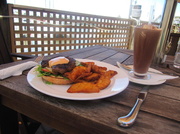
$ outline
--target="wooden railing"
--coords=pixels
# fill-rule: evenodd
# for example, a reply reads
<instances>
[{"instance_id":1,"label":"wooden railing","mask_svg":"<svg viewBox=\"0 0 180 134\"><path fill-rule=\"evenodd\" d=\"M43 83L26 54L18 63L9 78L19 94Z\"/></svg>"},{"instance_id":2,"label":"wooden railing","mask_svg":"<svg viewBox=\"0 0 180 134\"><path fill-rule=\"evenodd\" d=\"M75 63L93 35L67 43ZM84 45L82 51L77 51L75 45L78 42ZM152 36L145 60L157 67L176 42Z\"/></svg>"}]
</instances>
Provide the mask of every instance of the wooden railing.
<instances>
[{"instance_id":1,"label":"wooden railing","mask_svg":"<svg viewBox=\"0 0 180 134\"><path fill-rule=\"evenodd\" d=\"M95 45L100 45L119 48L128 49L130 44L132 30L131 29L132 24L134 20L102 16L86 14L56 10L23 6L8 4L9 9L10 23L12 47L12 52L15 53L25 54L32 55L48 55L65 51L69 50L78 49Z\"/></svg>"}]
</instances>

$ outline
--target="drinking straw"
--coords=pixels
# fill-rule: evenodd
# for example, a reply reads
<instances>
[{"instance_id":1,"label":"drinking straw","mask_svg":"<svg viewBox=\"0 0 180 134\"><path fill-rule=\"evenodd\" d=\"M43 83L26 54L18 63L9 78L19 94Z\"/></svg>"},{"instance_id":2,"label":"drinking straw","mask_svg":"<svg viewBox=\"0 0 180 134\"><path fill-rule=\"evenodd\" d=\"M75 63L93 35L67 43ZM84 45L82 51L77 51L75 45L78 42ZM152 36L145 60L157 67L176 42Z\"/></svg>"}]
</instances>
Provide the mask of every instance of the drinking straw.
<instances>
[{"instance_id":1,"label":"drinking straw","mask_svg":"<svg viewBox=\"0 0 180 134\"><path fill-rule=\"evenodd\" d=\"M93 28L101 30L101 32L104 32L113 31L113 29L103 28L98 27L92 24L89 24L85 22L82 22L78 23L80 22L75 22L71 24L63 24L65 25L58 24L54 24L50 23L40 20L39 20L29 17L14 16L8 16L0 15L0 18L26 18L27 19L36 21L43 24L52 25L62 27L75 26L76 24L79 25L83 25L93 27Z\"/></svg>"},{"instance_id":2,"label":"drinking straw","mask_svg":"<svg viewBox=\"0 0 180 134\"><path fill-rule=\"evenodd\" d=\"M152 5L151 4L149 17L148 24L151 24L152 23L152 19L154 6Z\"/></svg>"}]
</instances>

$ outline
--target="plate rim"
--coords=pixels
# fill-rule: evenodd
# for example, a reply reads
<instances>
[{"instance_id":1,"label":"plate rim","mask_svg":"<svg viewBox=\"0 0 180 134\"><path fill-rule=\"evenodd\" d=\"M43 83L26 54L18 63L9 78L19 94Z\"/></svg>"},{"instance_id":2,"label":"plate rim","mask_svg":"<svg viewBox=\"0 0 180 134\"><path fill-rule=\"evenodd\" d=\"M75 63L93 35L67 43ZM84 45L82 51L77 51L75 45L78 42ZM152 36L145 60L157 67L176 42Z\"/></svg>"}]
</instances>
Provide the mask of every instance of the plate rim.
<instances>
[{"instance_id":1,"label":"plate rim","mask_svg":"<svg viewBox=\"0 0 180 134\"><path fill-rule=\"evenodd\" d=\"M102 61L87 59L81 59L75 58L75 60L78 60L84 62L82 61L87 62L95 62L95 65L98 61L98 64L102 63L108 65L106 66L108 69L109 70L111 69L107 67L110 66L112 66L117 70L122 73L123 73L124 78L122 79L126 79L126 83L124 85L123 89L119 91L111 91L114 93L107 95L109 94L105 95L102 95L101 97L101 91L98 93L75 93L78 94L99 94L99 97L89 98L90 97L86 98L88 97L84 98L83 96L83 98L79 97L81 98L74 97L72 98L67 96L67 97L64 96L54 95L44 92L41 90L31 83L30 78L29 78L31 74L36 73L32 71L34 71L34 69L38 66L33 67L28 73L27 76L27 80L28 82L31 86L32 87L36 90L46 95L51 96L57 98L59 98L69 100L94 100L101 99L113 96L119 93L120 93L126 89L129 84L129 79L127 74L121 69L113 65ZM34 74L34 78L35 77L37 78L38 76ZM114 82L116 80L115 78ZM60 86L62 85L57 85ZM73 94L75 94L74 92Z\"/></svg>"}]
</instances>

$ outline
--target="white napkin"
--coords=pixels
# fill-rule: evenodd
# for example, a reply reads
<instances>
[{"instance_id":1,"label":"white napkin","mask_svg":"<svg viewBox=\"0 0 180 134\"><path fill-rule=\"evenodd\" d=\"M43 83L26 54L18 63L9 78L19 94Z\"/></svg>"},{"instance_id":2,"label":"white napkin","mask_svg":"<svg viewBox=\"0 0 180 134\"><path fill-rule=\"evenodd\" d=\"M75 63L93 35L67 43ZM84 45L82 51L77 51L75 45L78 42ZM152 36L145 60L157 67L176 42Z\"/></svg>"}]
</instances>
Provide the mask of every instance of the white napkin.
<instances>
[{"instance_id":1,"label":"white napkin","mask_svg":"<svg viewBox=\"0 0 180 134\"><path fill-rule=\"evenodd\" d=\"M16 76L21 75L23 71L28 69L37 65L38 63L33 61L29 61L27 62L13 66L6 68L0 70L0 79L4 79L9 77L12 76Z\"/></svg>"}]
</instances>

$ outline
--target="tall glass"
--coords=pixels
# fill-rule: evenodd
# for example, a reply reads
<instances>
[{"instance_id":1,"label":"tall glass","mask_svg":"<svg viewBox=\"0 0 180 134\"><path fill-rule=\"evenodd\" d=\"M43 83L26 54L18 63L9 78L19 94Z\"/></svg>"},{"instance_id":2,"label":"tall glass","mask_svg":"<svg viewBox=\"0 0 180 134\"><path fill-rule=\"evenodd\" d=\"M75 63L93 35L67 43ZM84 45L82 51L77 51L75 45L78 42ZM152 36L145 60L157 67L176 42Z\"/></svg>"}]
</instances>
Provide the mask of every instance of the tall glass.
<instances>
[{"instance_id":1,"label":"tall glass","mask_svg":"<svg viewBox=\"0 0 180 134\"><path fill-rule=\"evenodd\" d=\"M156 28L152 26L145 26L143 27L135 27L134 34L134 68L134 72L133 72L135 76L143 77L147 76L147 72L151 64L156 48L160 37L161 31L161 30Z\"/></svg>"}]
</instances>

